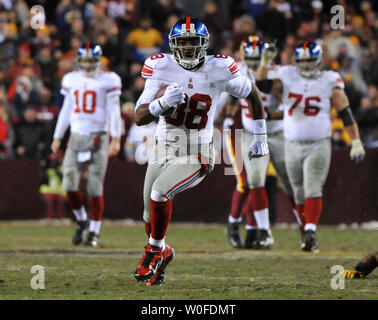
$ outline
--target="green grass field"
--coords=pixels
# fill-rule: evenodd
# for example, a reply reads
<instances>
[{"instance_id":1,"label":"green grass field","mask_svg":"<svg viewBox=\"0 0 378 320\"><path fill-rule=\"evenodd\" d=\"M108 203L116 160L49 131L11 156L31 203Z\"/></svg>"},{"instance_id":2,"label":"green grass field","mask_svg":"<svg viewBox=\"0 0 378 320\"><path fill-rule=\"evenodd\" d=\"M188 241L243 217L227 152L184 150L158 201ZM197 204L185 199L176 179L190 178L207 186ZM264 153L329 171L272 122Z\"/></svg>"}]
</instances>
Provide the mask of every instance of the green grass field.
<instances>
[{"instance_id":1,"label":"green grass field","mask_svg":"<svg viewBox=\"0 0 378 320\"><path fill-rule=\"evenodd\" d=\"M196 299L212 300L219 299L378 299L378 269L365 279L345 280L345 289L333 290L330 285L332 275L329 271L333 265L340 265L350 269L366 254L377 250L378 238L378 231L348 230L340 230L328 227L320 227L318 234L320 245L320 253L316 254L302 252L299 248L299 231L290 229L272 229L276 245L269 251L236 250L230 247L226 238L225 227L221 225L189 224L172 223L169 228L166 241L173 246L176 252L176 257L167 269L167 279L165 284L159 287L149 287L135 281L133 274L142 254L146 239L143 225L117 227L113 226L104 226L101 233L102 248L75 247L71 245L71 237L74 231L74 226L58 226L0 223L0 299L130 299L134 300L151 299L183 299L187 300ZM33 290L30 285L31 278L35 275L30 272L32 265L42 265L45 270L45 290Z\"/></svg>"}]
</instances>

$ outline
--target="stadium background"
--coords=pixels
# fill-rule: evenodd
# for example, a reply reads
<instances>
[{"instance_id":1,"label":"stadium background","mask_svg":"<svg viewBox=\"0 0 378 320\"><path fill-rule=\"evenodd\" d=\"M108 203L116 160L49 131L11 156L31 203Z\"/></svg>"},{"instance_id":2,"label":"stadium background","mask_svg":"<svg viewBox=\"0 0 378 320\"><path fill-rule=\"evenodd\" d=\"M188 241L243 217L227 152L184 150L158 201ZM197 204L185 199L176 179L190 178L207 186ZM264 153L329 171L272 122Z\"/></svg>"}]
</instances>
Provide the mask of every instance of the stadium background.
<instances>
[{"instance_id":1,"label":"stadium background","mask_svg":"<svg viewBox=\"0 0 378 320\"><path fill-rule=\"evenodd\" d=\"M131 0L85 1L81 0L41 1L4 0L0 6L0 220L27 219L42 219L48 217L47 205L52 203L51 193L56 198L62 217L69 215L59 183L59 179L55 180L56 164L49 156L53 130L63 99L59 93L61 77L74 67L77 50L83 42L94 41L101 45L104 55L102 68L117 72L123 81L122 103L122 115L124 122L123 142L132 124L132 108L143 89L144 81L139 75L144 59L152 53L169 51L168 36L170 28L179 17L188 15L202 19L208 28L211 40L208 54L223 53L238 59L237 51L241 40L246 40L250 34L257 34L265 41L276 39L280 50L276 63L291 64L294 46L307 37L321 42L324 49L323 67L340 72L344 80L350 104L360 128L362 140L367 150L367 156L363 163L356 165L349 161L348 150L349 138L342 129L342 125L333 112L333 153L330 173L326 183L324 209L320 224L350 223L377 220L378 212L378 43L378 27L377 4L372 1L253 1L148 0L142 1ZM235 181L234 176L224 176L222 164L199 186L175 197L173 221L225 222ZM145 166L130 161L122 150L117 158L110 161L105 186L105 218L141 220L142 206L142 194ZM279 187L276 194L277 222L295 222ZM338 3L345 8L345 29L332 31L330 8ZM42 5L46 14L46 28L35 30L30 27L32 5ZM276 185L273 173L271 182Z\"/></svg>"}]
</instances>

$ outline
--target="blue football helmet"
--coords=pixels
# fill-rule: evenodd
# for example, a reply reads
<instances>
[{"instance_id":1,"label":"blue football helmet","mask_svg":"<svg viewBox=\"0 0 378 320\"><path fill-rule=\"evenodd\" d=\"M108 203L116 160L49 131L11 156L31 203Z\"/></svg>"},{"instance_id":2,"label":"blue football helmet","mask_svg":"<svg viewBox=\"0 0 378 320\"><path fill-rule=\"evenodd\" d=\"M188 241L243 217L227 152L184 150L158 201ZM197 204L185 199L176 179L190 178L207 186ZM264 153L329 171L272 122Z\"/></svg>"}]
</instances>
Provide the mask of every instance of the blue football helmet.
<instances>
[{"instance_id":1,"label":"blue football helmet","mask_svg":"<svg viewBox=\"0 0 378 320\"><path fill-rule=\"evenodd\" d=\"M188 70L191 70L195 68L204 61L209 43L209 34L205 25L196 19L192 19L191 17L185 17L187 18L180 19L172 28L169 35L169 45L175 59L179 65Z\"/></svg>"},{"instance_id":2,"label":"blue football helmet","mask_svg":"<svg viewBox=\"0 0 378 320\"><path fill-rule=\"evenodd\" d=\"M80 69L84 72L86 76L94 76L98 71L101 63L102 51L101 47L98 45L87 42L87 43L80 48L79 47L77 58L78 64ZM87 65L86 62L90 62Z\"/></svg>"},{"instance_id":3,"label":"blue football helmet","mask_svg":"<svg viewBox=\"0 0 378 320\"><path fill-rule=\"evenodd\" d=\"M311 41L305 41L296 47L294 55L294 61L297 67L300 74L304 77L311 78L316 76L319 72L321 67L322 61L322 47L315 42Z\"/></svg>"},{"instance_id":4,"label":"blue football helmet","mask_svg":"<svg viewBox=\"0 0 378 320\"><path fill-rule=\"evenodd\" d=\"M253 35L248 37L248 42L243 41L240 46L240 56L246 63L248 67L252 72L256 71L260 63L262 52L267 48L267 44L259 39L257 36Z\"/></svg>"}]
</instances>

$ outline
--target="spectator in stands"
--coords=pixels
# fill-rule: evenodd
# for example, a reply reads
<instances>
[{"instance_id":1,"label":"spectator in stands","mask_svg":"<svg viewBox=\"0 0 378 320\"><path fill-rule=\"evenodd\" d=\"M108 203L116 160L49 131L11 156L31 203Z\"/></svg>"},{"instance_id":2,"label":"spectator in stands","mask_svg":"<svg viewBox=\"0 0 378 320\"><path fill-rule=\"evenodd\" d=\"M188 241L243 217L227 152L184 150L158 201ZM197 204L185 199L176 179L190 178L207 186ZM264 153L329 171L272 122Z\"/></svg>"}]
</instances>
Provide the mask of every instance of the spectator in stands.
<instances>
[{"instance_id":1,"label":"spectator in stands","mask_svg":"<svg viewBox=\"0 0 378 320\"><path fill-rule=\"evenodd\" d=\"M234 21L233 30L233 47L232 51L235 52L239 50L240 45L241 41L248 41L248 37L252 34L256 34L256 25L254 20L251 16L247 15L243 15Z\"/></svg>"},{"instance_id":2,"label":"spectator in stands","mask_svg":"<svg viewBox=\"0 0 378 320\"><path fill-rule=\"evenodd\" d=\"M203 20L209 31L210 37L210 45L211 49L208 54L215 54L219 53L219 52L222 47L224 43L223 38L223 31L225 26L217 5L215 1L212 0L207 2L204 9L205 13Z\"/></svg>"},{"instance_id":3,"label":"spectator in stands","mask_svg":"<svg viewBox=\"0 0 378 320\"><path fill-rule=\"evenodd\" d=\"M41 76L41 71L39 65L34 63L34 61L31 56L31 52L30 47L27 43L22 43L18 49L18 57L16 61L9 66L8 71L7 77L8 83L9 84L13 83L18 76L22 75L23 72L25 67L30 67L33 69L37 76Z\"/></svg>"},{"instance_id":4,"label":"spectator in stands","mask_svg":"<svg viewBox=\"0 0 378 320\"><path fill-rule=\"evenodd\" d=\"M0 100L0 159L2 159L12 157L12 146L14 138L14 134L13 129L8 117L7 108L4 100Z\"/></svg>"},{"instance_id":5,"label":"spectator in stands","mask_svg":"<svg viewBox=\"0 0 378 320\"><path fill-rule=\"evenodd\" d=\"M13 59L17 52L17 39L18 41L17 27L14 23L9 23L5 25L4 30L5 30L4 37L3 41L0 41L0 61L2 68L8 68Z\"/></svg>"},{"instance_id":6,"label":"spectator in stands","mask_svg":"<svg viewBox=\"0 0 378 320\"><path fill-rule=\"evenodd\" d=\"M139 21L139 26L129 33L127 38L127 42L135 47L134 55L135 59L143 63L149 56L159 52L160 50L159 46L162 44L162 36L160 31L152 27L151 23L151 19L147 16L142 16Z\"/></svg>"},{"instance_id":7,"label":"spectator in stands","mask_svg":"<svg viewBox=\"0 0 378 320\"><path fill-rule=\"evenodd\" d=\"M100 33L104 32L110 36L115 33L113 29L117 27L114 21L106 15L106 7L101 2L97 4L96 3L94 13L89 23L89 29L88 31L90 35L91 39L97 39L97 38Z\"/></svg>"},{"instance_id":8,"label":"spectator in stands","mask_svg":"<svg viewBox=\"0 0 378 320\"><path fill-rule=\"evenodd\" d=\"M378 148L378 90L376 86L370 84L369 89L369 96L362 98L361 108L357 112L356 117L360 130L361 138L364 143L368 146Z\"/></svg>"},{"instance_id":9,"label":"spectator in stands","mask_svg":"<svg viewBox=\"0 0 378 320\"><path fill-rule=\"evenodd\" d=\"M22 118L27 108L35 108L39 101L39 96L37 91L33 90L31 81L27 76L22 76L17 79L17 83L16 92L14 99L14 103L16 114L19 118Z\"/></svg>"},{"instance_id":10,"label":"spectator in stands","mask_svg":"<svg viewBox=\"0 0 378 320\"><path fill-rule=\"evenodd\" d=\"M15 134L14 148L16 157L19 158L42 159L41 158L46 155L43 154L46 144L46 132L45 128L41 122L37 120L36 116L37 114L35 108L27 108L24 113L24 116L22 121L14 126Z\"/></svg>"}]
</instances>

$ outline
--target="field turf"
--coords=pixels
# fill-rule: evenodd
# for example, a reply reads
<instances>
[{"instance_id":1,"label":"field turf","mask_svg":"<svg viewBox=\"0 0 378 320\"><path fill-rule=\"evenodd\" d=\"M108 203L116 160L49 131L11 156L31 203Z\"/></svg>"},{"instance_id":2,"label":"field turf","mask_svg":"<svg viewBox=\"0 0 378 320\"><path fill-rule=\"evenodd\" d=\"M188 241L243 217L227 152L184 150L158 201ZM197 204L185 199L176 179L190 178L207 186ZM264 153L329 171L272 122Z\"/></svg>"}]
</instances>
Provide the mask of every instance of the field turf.
<instances>
[{"instance_id":1,"label":"field turf","mask_svg":"<svg viewBox=\"0 0 378 320\"><path fill-rule=\"evenodd\" d=\"M102 248L74 247L71 243L74 226L35 225L25 224L0 223L0 299L116 299L139 300L147 299L170 300L260 299L378 299L378 269L365 279L345 280L345 289L333 290L330 285L332 276L330 270L333 265L341 265L345 268L352 268L365 255L378 249L378 231L347 230L321 226L317 234L320 242L320 253L316 254L302 252L299 248L299 232L295 229L272 229L276 244L271 251L255 251L230 248L226 238L224 225L189 224L171 223L167 236L167 242L173 246L176 252L176 256L167 269L167 279L165 284L159 287L147 287L142 283L137 283L133 276L136 267L143 252L146 239L143 224L125 226L104 226L101 233ZM33 275L30 270L33 265L42 265L45 270L45 290L33 290L29 284Z\"/></svg>"}]
</instances>

